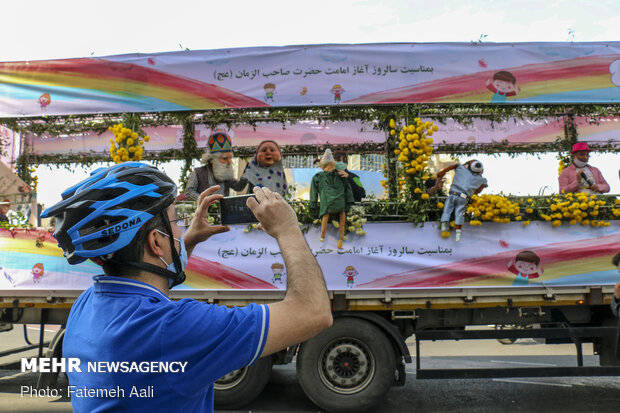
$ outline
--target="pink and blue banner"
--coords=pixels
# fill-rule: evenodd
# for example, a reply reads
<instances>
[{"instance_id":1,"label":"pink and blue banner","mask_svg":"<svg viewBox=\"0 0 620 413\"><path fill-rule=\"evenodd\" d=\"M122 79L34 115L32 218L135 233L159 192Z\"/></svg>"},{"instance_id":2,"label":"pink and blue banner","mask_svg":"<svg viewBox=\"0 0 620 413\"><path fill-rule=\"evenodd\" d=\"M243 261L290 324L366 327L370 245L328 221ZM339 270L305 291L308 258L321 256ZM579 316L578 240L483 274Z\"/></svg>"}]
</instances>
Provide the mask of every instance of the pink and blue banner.
<instances>
[{"instance_id":1,"label":"pink and blue banner","mask_svg":"<svg viewBox=\"0 0 620 413\"><path fill-rule=\"evenodd\" d=\"M439 130L433 134L434 146L445 144L488 144L504 142L511 144L546 143L565 138L564 120L555 118L550 118L537 120L525 118L521 119L513 118L500 122L477 118L473 119L471 124L465 125L448 118L442 123L434 121ZM616 138L620 140L620 135Z\"/></svg>"},{"instance_id":2,"label":"pink and blue banner","mask_svg":"<svg viewBox=\"0 0 620 413\"><path fill-rule=\"evenodd\" d=\"M340 144L375 142L384 142L386 136L384 131L374 129L372 124L367 124L360 122L333 122L328 124L324 122L309 121L291 124L287 124L260 122L255 125L241 125L228 128L217 128L226 132L231 136L234 146L243 147L252 147L267 139L275 140L281 145L303 145ZM99 153L109 151L110 139L114 138L111 132L106 131L100 134L92 131L88 131L78 135L62 136L55 136L48 134L35 135L31 134L27 136L28 142L34 153L38 155L94 152ZM181 149L183 140L183 130L181 126L144 127L145 133L150 136L150 141L143 146L149 151L158 151L170 149ZM199 148L206 148L209 135L214 132L211 128L201 125L195 125L195 138Z\"/></svg>"},{"instance_id":3,"label":"pink and blue banner","mask_svg":"<svg viewBox=\"0 0 620 413\"><path fill-rule=\"evenodd\" d=\"M87 131L78 135L74 135L56 136L46 133L39 135L29 134L26 138L29 146L35 155L78 153L84 153L93 152L98 153L109 152L111 143L110 140L115 138L111 132L107 130L100 134L93 131ZM183 140L183 130L181 126L160 126L156 127L148 127L142 128L150 138L149 142L144 145L146 149L152 151L158 151L170 149L181 149Z\"/></svg>"},{"instance_id":4,"label":"pink and blue banner","mask_svg":"<svg viewBox=\"0 0 620 413\"><path fill-rule=\"evenodd\" d=\"M578 140L588 142L601 144L602 143L613 142L616 146L620 144L620 117L609 116L599 118L594 121L588 118L582 117L577 117L576 120L577 126Z\"/></svg>"},{"instance_id":5,"label":"pink and blue banner","mask_svg":"<svg viewBox=\"0 0 620 413\"><path fill-rule=\"evenodd\" d=\"M612 103L620 101L620 42L571 43L464 43L320 45L244 48L110 56L106 57L0 63L0 117L195 110L222 108L258 108L262 107L418 103Z\"/></svg>"},{"instance_id":6,"label":"pink and blue banner","mask_svg":"<svg viewBox=\"0 0 620 413\"><path fill-rule=\"evenodd\" d=\"M277 123L259 122L254 125L240 125L229 128L217 129L226 131L232 138L234 146L247 147L257 146L263 140L274 140L281 145L316 145L329 144L378 143L385 142L386 132L374 128L372 124L359 121L322 122L314 121L302 121L297 123ZM198 147L206 147L209 135L215 131L203 125L196 125L196 136Z\"/></svg>"},{"instance_id":7,"label":"pink and blue banner","mask_svg":"<svg viewBox=\"0 0 620 413\"><path fill-rule=\"evenodd\" d=\"M373 123L355 122L329 122L306 121L287 124L260 122L255 125L242 125L218 128L227 132L232 138L233 146L242 147L253 147L263 140L270 139L277 141L280 145L305 145L378 143L386 141L386 132L374 128ZM503 142L510 144L546 143L564 138L564 119L550 118L536 120L532 119L511 119L501 122L494 122L484 119L474 119L472 123L465 125L447 117L442 123L435 121L439 129L434 135L434 145L471 143L488 144ZM101 153L109 150L110 141L113 137L110 131L100 134L90 131L79 135L63 136L54 136L47 134L27 136L29 146L36 155L92 152ZM589 123L588 118L577 118L579 139L593 143L602 143L610 141L620 145L620 117L607 117L599 119L597 123ZM151 152L169 149L182 149L183 130L181 126L160 126L143 128L151 139L144 147ZM204 125L195 125L195 138L199 148L205 148L209 136L214 130ZM6 133L13 133L5 128Z\"/></svg>"},{"instance_id":8,"label":"pink and blue banner","mask_svg":"<svg viewBox=\"0 0 620 413\"><path fill-rule=\"evenodd\" d=\"M354 289L365 290L391 289L538 286L614 285L620 277L611 262L620 245L620 222L614 220L609 227L571 226L565 224L557 229L545 222L534 222L527 227L519 223L502 224L486 223L482 226L465 228L460 242L442 238L435 222L420 228L408 223L371 223L364 225L365 235L350 234L341 249L337 248L337 230L329 227L325 241L320 242L320 229L314 226L306 233L306 238L324 273L328 290ZM196 247L186 270L187 280L179 289L210 290L266 290L285 289L287 274L279 247L275 240L259 230L244 232L244 226L232 226L230 232L217 235ZM12 233L0 230L0 295L8 293L12 289L84 289L91 285L93 276L102 270L90 261L74 266L68 264L50 233L40 230L17 230Z\"/></svg>"}]
</instances>

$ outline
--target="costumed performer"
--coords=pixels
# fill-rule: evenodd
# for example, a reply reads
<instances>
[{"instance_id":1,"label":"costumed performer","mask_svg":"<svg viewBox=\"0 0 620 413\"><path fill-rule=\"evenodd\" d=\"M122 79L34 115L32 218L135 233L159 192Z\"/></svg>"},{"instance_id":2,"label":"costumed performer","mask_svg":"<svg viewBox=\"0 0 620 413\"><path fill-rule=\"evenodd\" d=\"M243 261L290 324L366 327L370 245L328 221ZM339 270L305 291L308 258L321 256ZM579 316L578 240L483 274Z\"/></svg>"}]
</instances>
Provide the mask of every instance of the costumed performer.
<instances>
[{"instance_id":1,"label":"costumed performer","mask_svg":"<svg viewBox=\"0 0 620 413\"><path fill-rule=\"evenodd\" d=\"M455 216L456 242L460 241L465 212L468 202L472 195L480 193L487 185L487 180L482 175L483 171L483 167L482 163L476 160L470 160L464 165L456 164L446 167L437 174L437 178L443 178L447 172L453 170L455 171L448 197L445 203L440 221L442 234L448 231L448 225L453 211Z\"/></svg>"},{"instance_id":2,"label":"costumed performer","mask_svg":"<svg viewBox=\"0 0 620 413\"><path fill-rule=\"evenodd\" d=\"M281 151L277 143L272 140L265 140L258 145L256 153L254 157L247 165L241 178L246 179L249 183L248 193L252 193L254 186L265 187L284 196L289 192L284 169L282 165L282 158Z\"/></svg>"},{"instance_id":3,"label":"costumed performer","mask_svg":"<svg viewBox=\"0 0 620 413\"><path fill-rule=\"evenodd\" d=\"M311 183L310 202L309 206L311 211L318 211L318 216L321 217L321 235L320 242L324 241L327 226L330 214L339 214L339 239L337 247L341 249L344 238L346 213L354 202L353 193L348 180L340 176L336 170L336 162L330 149L326 149L319 163L323 171L314 175ZM317 199L321 201L317 204Z\"/></svg>"},{"instance_id":4,"label":"costumed performer","mask_svg":"<svg viewBox=\"0 0 620 413\"><path fill-rule=\"evenodd\" d=\"M578 142L573 145L571 153L572 157L572 163L562 171L558 178L559 182L560 193L579 192L590 194L598 194L610 192L610 187L604 178L600 170L588 164L589 156L591 151L586 142Z\"/></svg>"},{"instance_id":5,"label":"costumed performer","mask_svg":"<svg viewBox=\"0 0 620 413\"><path fill-rule=\"evenodd\" d=\"M216 132L209 136L208 141L208 151L201 158L202 167L197 168L190 174L184 195L187 199L196 200L203 191L212 186L219 185L220 187L216 193L228 196L231 188L237 192L242 191L247 185L246 179L235 180L232 164L233 153L232 150L231 138L228 134L221 132Z\"/></svg>"},{"instance_id":6,"label":"costumed performer","mask_svg":"<svg viewBox=\"0 0 620 413\"><path fill-rule=\"evenodd\" d=\"M362 183L358 175L348 170L347 165L348 157L345 151L338 151L334 153L334 157L336 161L336 169L338 174L343 178L347 179L351 187L353 195L355 202L360 202L366 195L366 193Z\"/></svg>"}]
</instances>

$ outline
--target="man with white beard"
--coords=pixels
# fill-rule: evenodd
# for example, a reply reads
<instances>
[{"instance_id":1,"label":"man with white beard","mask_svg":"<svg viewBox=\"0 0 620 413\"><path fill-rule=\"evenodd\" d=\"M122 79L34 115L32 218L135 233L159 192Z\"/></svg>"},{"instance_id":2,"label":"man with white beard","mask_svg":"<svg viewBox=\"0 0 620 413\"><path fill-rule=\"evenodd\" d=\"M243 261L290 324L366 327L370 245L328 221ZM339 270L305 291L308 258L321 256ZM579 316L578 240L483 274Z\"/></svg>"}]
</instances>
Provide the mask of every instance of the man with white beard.
<instances>
[{"instance_id":1,"label":"man with white beard","mask_svg":"<svg viewBox=\"0 0 620 413\"><path fill-rule=\"evenodd\" d=\"M203 166L195 169L190 175L186 187L185 194L188 199L197 200L200 194L206 189L212 186L217 185L221 186L217 193L228 196L231 188L236 191L241 191L246 187L247 183L246 179L235 180L232 164L233 155L232 150L231 139L226 133L220 132L216 132L209 137L208 142L208 152L203 155L201 159Z\"/></svg>"}]
</instances>

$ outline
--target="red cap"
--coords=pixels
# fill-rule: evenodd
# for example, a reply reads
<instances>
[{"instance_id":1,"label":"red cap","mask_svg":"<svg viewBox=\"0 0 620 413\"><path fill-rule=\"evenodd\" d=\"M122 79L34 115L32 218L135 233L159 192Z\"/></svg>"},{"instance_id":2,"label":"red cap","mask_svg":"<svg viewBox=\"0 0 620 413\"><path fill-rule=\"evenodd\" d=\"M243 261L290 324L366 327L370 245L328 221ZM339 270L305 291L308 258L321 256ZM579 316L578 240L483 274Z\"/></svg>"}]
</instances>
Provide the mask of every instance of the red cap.
<instances>
[{"instance_id":1,"label":"red cap","mask_svg":"<svg viewBox=\"0 0 620 413\"><path fill-rule=\"evenodd\" d=\"M578 142L573 145L572 148L571 154L573 154L578 151L586 151L590 152L591 151L586 142Z\"/></svg>"}]
</instances>

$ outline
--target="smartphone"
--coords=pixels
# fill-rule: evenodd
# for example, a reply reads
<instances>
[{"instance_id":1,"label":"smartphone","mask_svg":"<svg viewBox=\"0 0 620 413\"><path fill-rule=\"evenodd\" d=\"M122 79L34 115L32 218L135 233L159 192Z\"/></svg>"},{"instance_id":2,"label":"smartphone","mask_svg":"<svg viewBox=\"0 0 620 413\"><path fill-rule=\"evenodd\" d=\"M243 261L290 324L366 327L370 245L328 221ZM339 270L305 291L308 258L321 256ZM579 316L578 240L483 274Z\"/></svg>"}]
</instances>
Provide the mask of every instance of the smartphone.
<instances>
[{"instance_id":1,"label":"smartphone","mask_svg":"<svg viewBox=\"0 0 620 413\"><path fill-rule=\"evenodd\" d=\"M220 199L221 219L221 223L224 225L257 223L258 221L251 210L246 205L247 198L254 197L254 195L248 194L249 195L231 196Z\"/></svg>"}]
</instances>

